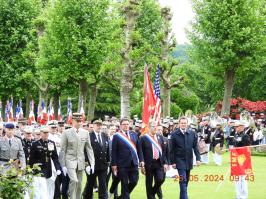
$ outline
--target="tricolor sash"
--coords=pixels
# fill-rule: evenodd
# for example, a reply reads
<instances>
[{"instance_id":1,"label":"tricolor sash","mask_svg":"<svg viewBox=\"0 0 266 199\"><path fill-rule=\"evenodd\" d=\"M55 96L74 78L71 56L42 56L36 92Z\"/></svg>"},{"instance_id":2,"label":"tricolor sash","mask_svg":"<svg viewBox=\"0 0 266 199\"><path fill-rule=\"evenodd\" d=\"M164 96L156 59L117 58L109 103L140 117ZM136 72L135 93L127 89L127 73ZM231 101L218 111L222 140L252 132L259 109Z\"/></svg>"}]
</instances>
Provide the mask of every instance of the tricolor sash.
<instances>
[{"instance_id":1,"label":"tricolor sash","mask_svg":"<svg viewBox=\"0 0 266 199\"><path fill-rule=\"evenodd\" d=\"M138 162L139 162L138 155L135 143L133 142L126 136L122 133L121 132L117 132L116 134L120 139L122 141L129 147L132 152L133 150L133 152L136 156Z\"/></svg>"},{"instance_id":2,"label":"tricolor sash","mask_svg":"<svg viewBox=\"0 0 266 199\"><path fill-rule=\"evenodd\" d=\"M162 150L161 145L153 138L155 137L153 137L147 133L145 135L152 145L153 146L158 150L161 155L162 155Z\"/></svg>"}]
</instances>

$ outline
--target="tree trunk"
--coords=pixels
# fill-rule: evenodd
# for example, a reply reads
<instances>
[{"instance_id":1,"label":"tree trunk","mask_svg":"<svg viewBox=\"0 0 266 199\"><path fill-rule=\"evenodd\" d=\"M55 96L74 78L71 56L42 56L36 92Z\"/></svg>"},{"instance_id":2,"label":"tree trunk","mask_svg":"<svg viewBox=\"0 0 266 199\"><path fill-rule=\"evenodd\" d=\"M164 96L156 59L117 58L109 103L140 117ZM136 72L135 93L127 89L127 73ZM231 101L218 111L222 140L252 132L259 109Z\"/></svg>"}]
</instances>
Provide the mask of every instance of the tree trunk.
<instances>
[{"instance_id":1,"label":"tree trunk","mask_svg":"<svg viewBox=\"0 0 266 199\"><path fill-rule=\"evenodd\" d=\"M124 64L124 68L122 70L122 75L120 83L121 108L121 118L126 117L130 118L130 98L131 92L133 88L133 76L132 78L133 70L133 65L132 61L130 57L130 53L132 50L132 45L133 41L132 40L131 35L135 28L136 21L138 14L136 7L139 5L138 0L129 0L129 1L126 7L125 5L124 12L125 19L126 21L126 25L124 30L125 34L125 46L122 53L123 60Z\"/></svg>"},{"instance_id":2,"label":"tree trunk","mask_svg":"<svg viewBox=\"0 0 266 199\"><path fill-rule=\"evenodd\" d=\"M5 112L7 100L7 98L5 95L1 97L2 105L2 113L1 111L2 116L2 120L5 121Z\"/></svg>"},{"instance_id":3,"label":"tree trunk","mask_svg":"<svg viewBox=\"0 0 266 199\"><path fill-rule=\"evenodd\" d=\"M170 85L170 74L167 68L169 68L169 41L169 36L171 32L170 23L172 16L170 8L166 7L161 9L161 15L163 19L163 36L161 39L161 48L162 50L161 55L161 59L163 63L162 66L162 71L161 75L163 84L162 92L163 90L163 107L162 111L163 113L163 117L170 116L170 105L171 101L170 96L171 92Z\"/></svg>"},{"instance_id":4,"label":"tree trunk","mask_svg":"<svg viewBox=\"0 0 266 199\"><path fill-rule=\"evenodd\" d=\"M225 73L224 92L223 102L222 107L221 116L228 115L230 114L230 101L232 94L233 87L235 75L235 71L233 70L226 70Z\"/></svg>"},{"instance_id":5,"label":"tree trunk","mask_svg":"<svg viewBox=\"0 0 266 199\"><path fill-rule=\"evenodd\" d=\"M127 68L125 67L122 73L121 82L120 94L121 98L121 118L128 117L129 119L130 115L130 98L131 92L133 88L132 72L131 70L127 70Z\"/></svg>"},{"instance_id":6,"label":"tree trunk","mask_svg":"<svg viewBox=\"0 0 266 199\"><path fill-rule=\"evenodd\" d=\"M171 112L170 114L170 107L171 99L170 95L171 93L169 88L165 87L164 88L163 86L162 91L164 97L162 107L163 105L163 118L167 117L165 116L170 116Z\"/></svg>"},{"instance_id":7,"label":"tree trunk","mask_svg":"<svg viewBox=\"0 0 266 199\"><path fill-rule=\"evenodd\" d=\"M60 93L59 92L55 92L54 95L54 116L55 120L58 120L58 115L59 101Z\"/></svg>"},{"instance_id":8,"label":"tree trunk","mask_svg":"<svg viewBox=\"0 0 266 199\"><path fill-rule=\"evenodd\" d=\"M83 107L85 111L86 109L85 110L86 106L85 108L86 105L86 100L88 89L88 84L86 80L87 79L81 79L79 83L79 99L78 108L78 112L80 112L81 108L82 100L83 98Z\"/></svg>"},{"instance_id":9,"label":"tree trunk","mask_svg":"<svg viewBox=\"0 0 266 199\"><path fill-rule=\"evenodd\" d=\"M94 115L96 103L97 93L97 85L95 84L93 84L90 88L89 100L88 107L88 117L87 115L88 121L92 121L90 120L94 119Z\"/></svg>"},{"instance_id":10,"label":"tree trunk","mask_svg":"<svg viewBox=\"0 0 266 199\"><path fill-rule=\"evenodd\" d=\"M30 110L30 106L31 94L29 93L27 93L26 98L26 102L25 106L26 110L25 108L26 111L24 115L24 118L28 118Z\"/></svg>"}]
</instances>

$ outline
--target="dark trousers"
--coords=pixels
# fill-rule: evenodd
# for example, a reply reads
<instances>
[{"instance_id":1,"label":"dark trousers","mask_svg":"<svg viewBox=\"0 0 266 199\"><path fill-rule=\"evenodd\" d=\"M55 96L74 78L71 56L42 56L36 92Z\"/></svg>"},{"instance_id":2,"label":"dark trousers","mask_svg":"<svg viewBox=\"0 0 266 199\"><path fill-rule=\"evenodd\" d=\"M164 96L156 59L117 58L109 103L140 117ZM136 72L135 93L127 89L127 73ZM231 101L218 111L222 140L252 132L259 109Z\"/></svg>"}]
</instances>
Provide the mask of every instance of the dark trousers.
<instances>
[{"instance_id":1,"label":"dark trousers","mask_svg":"<svg viewBox=\"0 0 266 199\"><path fill-rule=\"evenodd\" d=\"M107 170L95 170L94 174L88 175L86 172L87 177L87 181L83 192L83 198L86 199L93 199L93 189L96 179L97 176L98 178L98 198L101 199L106 199L108 198L106 182L107 172Z\"/></svg>"},{"instance_id":2,"label":"dark trousers","mask_svg":"<svg viewBox=\"0 0 266 199\"><path fill-rule=\"evenodd\" d=\"M114 198L117 198L118 197L117 188L120 181L119 177L114 175L112 171L112 182L111 186L109 190L110 193L114 193Z\"/></svg>"},{"instance_id":3,"label":"dark trousers","mask_svg":"<svg viewBox=\"0 0 266 199\"><path fill-rule=\"evenodd\" d=\"M61 186L62 180L62 176L65 174L61 173L61 175L57 176L56 175L55 186L54 195L54 199L61 199L60 184Z\"/></svg>"},{"instance_id":4,"label":"dark trousers","mask_svg":"<svg viewBox=\"0 0 266 199\"><path fill-rule=\"evenodd\" d=\"M121 199L130 199L130 194L133 190L137 184L139 177L138 167L132 166L133 167L123 168L118 168L118 176L121 182Z\"/></svg>"},{"instance_id":5,"label":"dark trousers","mask_svg":"<svg viewBox=\"0 0 266 199\"><path fill-rule=\"evenodd\" d=\"M68 195L69 183L70 179L68 175L64 176L64 174L61 175L62 179L62 199L68 199Z\"/></svg>"},{"instance_id":6,"label":"dark trousers","mask_svg":"<svg viewBox=\"0 0 266 199\"><path fill-rule=\"evenodd\" d=\"M177 169L179 174L180 179L179 177L180 194L180 199L188 199L187 189L189 180L190 172L190 170L181 169Z\"/></svg>"},{"instance_id":7,"label":"dark trousers","mask_svg":"<svg viewBox=\"0 0 266 199\"><path fill-rule=\"evenodd\" d=\"M147 199L155 199L155 194L156 194L163 183L165 179L164 170L165 169L161 166L159 161L153 161L151 166L149 167L145 167L146 175L146 191ZM153 183L153 179L154 181L154 186Z\"/></svg>"},{"instance_id":8,"label":"dark trousers","mask_svg":"<svg viewBox=\"0 0 266 199\"><path fill-rule=\"evenodd\" d=\"M159 187L159 188L156 194L157 194L158 198L159 199L163 199L163 195L161 187Z\"/></svg>"},{"instance_id":9,"label":"dark trousers","mask_svg":"<svg viewBox=\"0 0 266 199\"><path fill-rule=\"evenodd\" d=\"M109 170L107 174L106 183L108 188L108 186L112 173L112 171L111 166L109 166Z\"/></svg>"},{"instance_id":10,"label":"dark trousers","mask_svg":"<svg viewBox=\"0 0 266 199\"><path fill-rule=\"evenodd\" d=\"M163 199L163 195L161 187L161 185L158 189L157 193L156 193L158 197L158 199ZM166 176L166 173L164 173L164 180Z\"/></svg>"}]
</instances>

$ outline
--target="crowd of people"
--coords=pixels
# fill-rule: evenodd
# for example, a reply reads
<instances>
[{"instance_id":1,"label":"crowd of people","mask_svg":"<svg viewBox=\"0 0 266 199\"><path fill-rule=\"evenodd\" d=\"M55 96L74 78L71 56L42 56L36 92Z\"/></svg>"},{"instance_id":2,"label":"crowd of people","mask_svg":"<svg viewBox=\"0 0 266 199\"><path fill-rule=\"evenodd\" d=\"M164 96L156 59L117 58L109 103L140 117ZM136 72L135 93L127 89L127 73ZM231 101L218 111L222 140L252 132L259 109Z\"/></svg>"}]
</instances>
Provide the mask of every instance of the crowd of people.
<instances>
[{"instance_id":1,"label":"crowd of people","mask_svg":"<svg viewBox=\"0 0 266 199\"><path fill-rule=\"evenodd\" d=\"M40 169L35 172L41 174L34 177L33 185L34 189L25 194L27 198L32 192L35 198L69 198L73 199L86 198L92 199L96 187L98 191L98 198L102 199L117 198L128 199L138 182L140 172L145 175L146 195L147 199L163 198L162 186L169 170L173 169L178 170L180 190L180 199L188 199L187 190L190 172L194 165L210 164L209 156L212 150L214 165L222 166L222 155L226 147L231 148L265 143L265 117L263 113L253 118L254 124L241 120L233 120L227 117L220 120L214 120L207 116L193 120L188 117L183 116L177 119L169 117L162 119L159 124L152 120L149 124L149 131L141 134L142 122L136 116L132 119L124 118L120 120L114 117L105 116L103 121L99 119L88 122L82 122L82 115L78 113L73 113L71 125L60 121L52 120L41 126L36 123L28 124L26 119L22 118L15 122L0 123L0 165L4 168L2 172L9 169L10 161L23 169L27 166L39 165ZM247 191L246 180L236 182L236 198L247 198ZM83 174L85 170L87 180L85 187L82 191ZM121 183L121 194L117 189Z\"/></svg>"}]
</instances>

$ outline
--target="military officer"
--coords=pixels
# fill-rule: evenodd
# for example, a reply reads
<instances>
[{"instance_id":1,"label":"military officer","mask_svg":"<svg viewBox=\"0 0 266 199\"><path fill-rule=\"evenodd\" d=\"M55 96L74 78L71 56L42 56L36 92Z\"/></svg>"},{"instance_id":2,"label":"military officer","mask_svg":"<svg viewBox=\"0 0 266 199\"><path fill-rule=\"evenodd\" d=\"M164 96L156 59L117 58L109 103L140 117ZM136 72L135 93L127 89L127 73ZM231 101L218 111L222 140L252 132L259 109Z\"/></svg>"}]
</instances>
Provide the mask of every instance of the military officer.
<instances>
[{"instance_id":1,"label":"military officer","mask_svg":"<svg viewBox=\"0 0 266 199\"><path fill-rule=\"evenodd\" d=\"M23 131L23 136L24 138L22 140L23 149L25 154L26 162L27 165L29 163L29 159L30 149L34 140L32 135L33 129L30 127L26 128L24 128Z\"/></svg>"},{"instance_id":2,"label":"military officer","mask_svg":"<svg viewBox=\"0 0 266 199\"><path fill-rule=\"evenodd\" d=\"M49 131L50 131L49 135L49 139L55 142L56 148L57 148L57 152L59 155L60 151L61 134L58 133L58 122L56 120L52 120L48 122ZM59 176L56 175L56 171L53 166L53 178L52 176L51 180L54 181L55 188L54 199L59 199L61 198L60 193L60 189L62 178L63 173Z\"/></svg>"},{"instance_id":3,"label":"military officer","mask_svg":"<svg viewBox=\"0 0 266 199\"><path fill-rule=\"evenodd\" d=\"M234 139L234 147L242 147L251 145L250 138L247 134L244 133L244 128L245 123L241 121L237 121L235 124L236 132ZM239 178L235 181L236 199L247 199L248 197L248 189L247 184L246 175L241 175L243 176L239 176Z\"/></svg>"},{"instance_id":4,"label":"military officer","mask_svg":"<svg viewBox=\"0 0 266 199\"><path fill-rule=\"evenodd\" d=\"M221 149L222 147L223 149L224 141L224 135L221 124L217 122L215 132L213 137L212 140L212 149L216 149L215 148L218 143L219 144ZM220 166L222 165L222 155L217 153L215 150L214 151L213 160L215 164L215 165Z\"/></svg>"},{"instance_id":5,"label":"military officer","mask_svg":"<svg viewBox=\"0 0 266 199\"><path fill-rule=\"evenodd\" d=\"M82 114L78 113L73 113L72 119L72 123L73 127L64 131L61 138L61 144L60 161L64 174L68 174L70 180L69 187L70 199L80 199L81 197L82 180L83 172L85 168L85 158L84 149L86 150L89 162L89 165L92 173L94 172L94 168L95 162L94 157L93 150L91 146L89 134L85 129L80 128L82 120Z\"/></svg>"},{"instance_id":6,"label":"military officer","mask_svg":"<svg viewBox=\"0 0 266 199\"><path fill-rule=\"evenodd\" d=\"M234 144L234 137L236 133L235 129L234 125L235 127L235 122L233 121L232 120L229 124L229 135L227 139L228 143L229 149L233 148Z\"/></svg>"},{"instance_id":7,"label":"military officer","mask_svg":"<svg viewBox=\"0 0 266 199\"><path fill-rule=\"evenodd\" d=\"M90 137L91 145L93 149L95 162L95 170L92 174L90 170L86 170L87 176L87 181L83 195L84 198L92 199L93 197L93 186L97 176L99 185L98 190L98 198L101 199L107 199L108 195L107 194L107 184L106 186L107 171L109 164L109 139L106 133L102 133L101 130L102 124L103 124L101 120L96 120L93 122L93 126L94 132L90 133Z\"/></svg>"},{"instance_id":8,"label":"military officer","mask_svg":"<svg viewBox=\"0 0 266 199\"><path fill-rule=\"evenodd\" d=\"M209 124L208 118L207 117L203 117L202 120L202 124L203 124L200 130L201 134L200 132L200 138L203 138L205 142L206 150L207 153L205 153L202 155L201 156L201 160L203 164L208 164L209 162L209 155L211 140L211 128Z\"/></svg>"},{"instance_id":9,"label":"military officer","mask_svg":"<svg viewBox=\"0 0 266 199\"><path fill-rule=\"evenodd\" d=\"M9 169L7 168L10 166L6 165L10 160L14 160L13 164L17 169L19 166L19 162L21 166L21 168L25 168L26 166L25 154L24 153L22 144L20 139L14 137L14 127L15 127L13 123L6 123L5 128L5 132L6 132L5 136L1 137L0 138L0 165L4 166L4 170Z\"/></svg>"},{"instance_id":10,"label":"military officer","mask_svg":"<svg viewBox=\"0 0 266 199\"><path fill-rule=\"evenodd\" d=\"M59 175L61 174L61 167L58 158L58 156L56 148L54 141L48 139L49 135L49 128L45 127L44 126L41 130L41 139L32 143L32 146L30 150L29 163L31 167L35 164L39 165L41 169L40 171L41 177L34 177L34 184L33 182L35 189L34 194L34 198L46 198L53 199L54 195L54 182L48 179L52 176L52 160L56 170L56 174Z\"/></svg>"}]
</instances>

